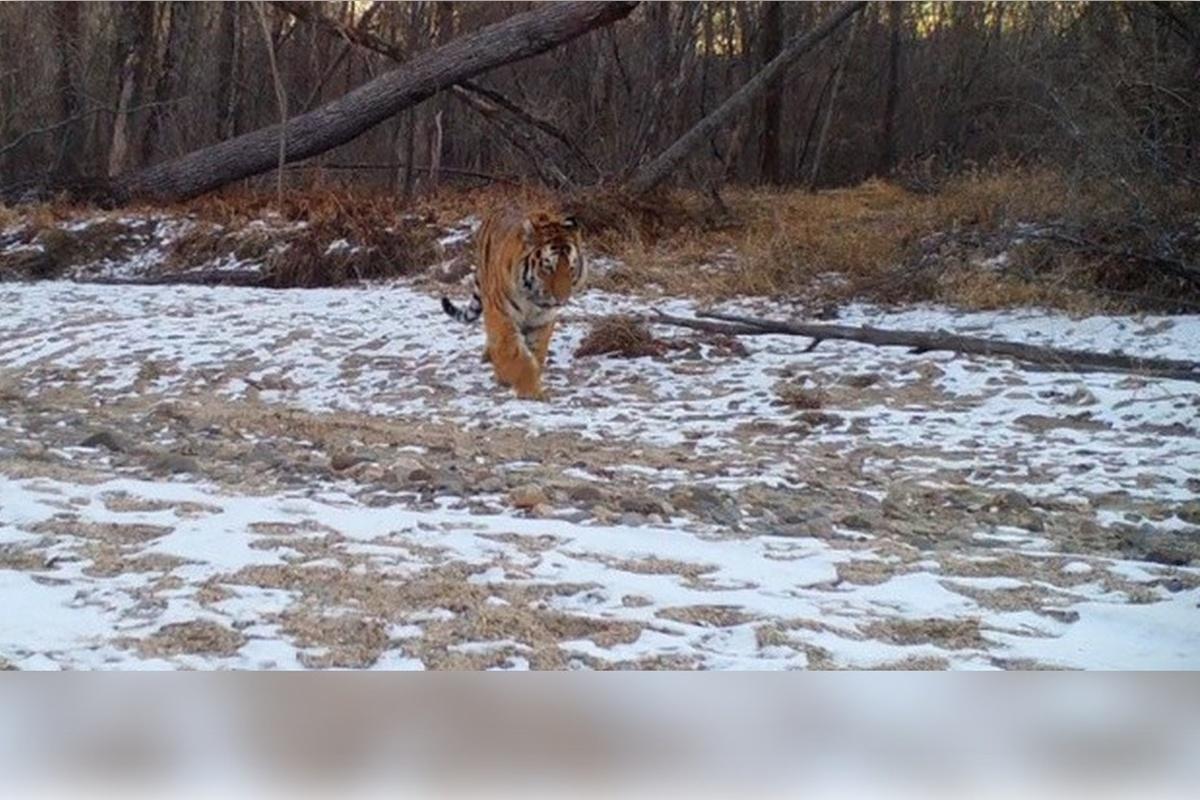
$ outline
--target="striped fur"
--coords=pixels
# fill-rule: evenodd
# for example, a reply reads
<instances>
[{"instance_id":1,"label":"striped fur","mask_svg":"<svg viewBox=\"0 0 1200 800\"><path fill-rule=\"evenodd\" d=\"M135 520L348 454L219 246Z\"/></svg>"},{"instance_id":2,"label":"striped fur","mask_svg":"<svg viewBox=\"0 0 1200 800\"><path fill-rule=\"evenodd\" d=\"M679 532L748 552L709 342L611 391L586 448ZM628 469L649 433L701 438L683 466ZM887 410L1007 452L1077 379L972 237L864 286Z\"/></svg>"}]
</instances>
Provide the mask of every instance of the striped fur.
<instances>
[{"instance_id":1,"label":"striped fur","mask_svg":"<svg viewBox=\"0 0 1200 800\"><path fill-rule=\"evenodd\" d=\"M463 309L443 296L442 308L449 317L468 324L483 316L487 341L483 360L492 364L499 382L513 387L521 398L544 399L541 377L556 319L561 308L586 281L586 265L578 229L573 219L544 211L526 216L510 209L490 215L477 233L477 263L471 300Z\"/></svg>"}]
</instances>

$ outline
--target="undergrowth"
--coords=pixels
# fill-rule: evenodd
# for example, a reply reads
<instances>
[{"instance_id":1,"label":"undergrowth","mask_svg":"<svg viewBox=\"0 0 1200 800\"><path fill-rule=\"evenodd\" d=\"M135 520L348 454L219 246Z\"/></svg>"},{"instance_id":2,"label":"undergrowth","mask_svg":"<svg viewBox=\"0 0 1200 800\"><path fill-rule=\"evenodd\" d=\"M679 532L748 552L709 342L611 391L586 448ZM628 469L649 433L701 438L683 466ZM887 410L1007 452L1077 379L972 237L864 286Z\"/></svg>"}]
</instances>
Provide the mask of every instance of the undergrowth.
<instances>
[{"instance_id":1,"label":"undergrowth","mask_svg":"<svg viewBox=\"0 0 1200 800\"><path fill-rule=\"evenodd\" d=\"M480 189L447 189L408 203L386 193L340 188L294 190L278 205L274 193L230 190L168 207L137 207L107 212L56 204L0 209L0 235L19 244L37 240L50 255L21 257L7 271L25 269L28 277L47 277L76 261L105 252L119 258L124 239L94 224L86 236L63 236L62 222L87 214L111 220L157 214L186 217L198 223L172 243L168 257L173 270L195 270L225 255L266 264L266 283L279 287L333 285L361 279L411 275L447 257L435 242L440 231L505 205L561 208L579 219L591 254L610 256L618 266L593 279L601 289L630 292L657 291L712 300L741 295L787 296L824 309L857 297L885 303L939 301L975 309L1040 304L1082 312L1142 309L1200 311L1200 197L1194 190L1121 188L1105 182L1082 183L1048 170L1010 168L973 172L941 181L934 191L913 192L894 182L872 180L856 187L812 193L793 189L729 188L716 195L670 189L639 199L610 188L564 197L535 186L494 185ZM7 267L0 253L0 276Z\"/></svg>"}]
</instances>

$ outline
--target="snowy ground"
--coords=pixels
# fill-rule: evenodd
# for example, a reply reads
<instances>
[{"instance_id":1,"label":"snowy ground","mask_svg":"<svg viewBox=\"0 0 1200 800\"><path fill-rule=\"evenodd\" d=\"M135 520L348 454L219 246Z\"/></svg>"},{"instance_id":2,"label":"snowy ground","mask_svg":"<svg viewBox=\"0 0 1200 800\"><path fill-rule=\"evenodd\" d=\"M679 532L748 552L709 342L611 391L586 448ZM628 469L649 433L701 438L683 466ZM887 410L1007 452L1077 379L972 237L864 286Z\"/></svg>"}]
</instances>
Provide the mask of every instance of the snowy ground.
<instances>
[{"instance_id":1,"label":"snowy ground","mask_svg":"<svg viewBox=\"0 0 1200 800\"><path fill-rule=\"evenodd\" d=\"M648 667L777 668L850 666L1200 668L1200 407L1195 384L1115 375L1030 371L1006 362L828 342L806 353L807 339L776 336L744 338L745 353L721 340L670 328L656 332L682 345L659 358L574 357L591 318L646 308L631 298L591 292L577 304L552 345L548 404L520 402L498 387L479 361L481 331L445 319L430 288L411 283L329 291L106 286L46 282L0 285L0 664L16 667ZM898 328L936 328L1043 343L1182 358L1196 357L1200 317L1071 319L1046 312L962 313L930 307L893 312L852 305L839 319ZM786 303L734 304L779 318L792 314ZM687 315L695 304L674 298L660 307Z\"/></svg>"}]
</instances>

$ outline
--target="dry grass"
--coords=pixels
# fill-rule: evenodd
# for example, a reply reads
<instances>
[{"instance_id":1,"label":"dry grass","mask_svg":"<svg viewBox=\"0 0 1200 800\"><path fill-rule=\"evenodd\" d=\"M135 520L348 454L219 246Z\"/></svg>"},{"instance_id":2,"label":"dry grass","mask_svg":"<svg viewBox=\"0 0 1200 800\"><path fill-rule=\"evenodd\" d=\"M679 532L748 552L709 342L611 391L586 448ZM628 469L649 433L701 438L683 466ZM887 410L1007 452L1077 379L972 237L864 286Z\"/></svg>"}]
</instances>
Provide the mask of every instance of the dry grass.
<instances>
[{"instance_id":1,"label":"dry grass","mask_svg":"<svg viewBox=\"0 0 1200 800\"><path fill-rule=\"evenodd\" d=\"M634 292L654 291L713 299L742 295L792 295L816 308L858 297L883 302L934 300L972 308L1043 305L1083 312L1143 308L1194 310L1200 306L1196 290L1125 253L1167 250L1186 261L1200 262L1200 193L1169 190L1141 191L1137 200L1105 183L1082 184L1047 170L1007 168L940 179L934 193L908 191L898 183L873 180L859 186L813 194L796 190L729 188L718 201L697 192L665 190L643 199L610 188L563 197L535 185L495 185L472 189L448 188L408 203L388 193L325 187L293 190L278 208L273 193L232 189L169 207L130 207L120 213L135 216L160 211L196 220L195 229L174 243L170 257L175 270L200 269L227 255L266 265L269 286L314 286L409 274L445 258L434 241L439 230L505 206L562 208L578 217L591 252L616 258L621 265L593 281L601 289ZM46 256L23 255L0 270L21 277L43 277L100 256L119 257L129 238L111 212L101 212L103 222L76 236L57 233L64 221L97 211L58 202L12 209L0 207L0 225L21 243L40 236ZM1026 234L1030 231L1064 230L1090 247ZM328 247L345 239L351 247Z\"/></svg>"},{"instance_id":2,"label":"dry grass","mask_svg":"<svg viewBox=\"0 0 1200 800\"><path fill-rule=\"evenodd\" d=\"M777 403L801 411L818 411L825 407L829 401L828 393L819 386L804 385L805 381L801 379L800 381L781 381L775 388Z\"/></svg>"},{"instance_id":3,"label":"dry grass","mask_svg":"<svg viewBox=\"0 0 1200 800\"><path fill-rule=\"evenodd\" d=\"M880 302L935 300L971 308L1041 305L1084 311L1170 306L1179 299L1179 288L1143 265L1056 242L1021 237L1021 226L1068 225L1104 247L1137 250L1147 247L1125 213L1129 203L1103 184L1082 188L1049 171L1011 169L949 178L936 194L916 194L890 182L873 180L856 187L812 194L796 190L730 189L723 196L736 226L694 195L670 194L656 198L652 214L632 204L621 204L615 212L606 199L592 221L603 226L588 242L626 264L597 282L603 288L628 291L655 288L665 292L714 299L740 295L802 295L815 307L860 296ZM1200 215L1200 198L1185 196L1159 197L1183 231ZM1009 260L1004 270L984 268L980 262L1004 252Z\"/></svg>"},{"instance_id":4,"label":"dry grass","mask_svg":"<svg viewBox=\"0 0 1200 800\"><path fill-rule=\"evenodd\" d=\"M599 355L606 355L625 358L634 358L660 356L668 350L667 344L654 336L645 324L635 318L626 316L609 316L595 322L575 352L577 358Z\"/></svg>"}]
</instances>

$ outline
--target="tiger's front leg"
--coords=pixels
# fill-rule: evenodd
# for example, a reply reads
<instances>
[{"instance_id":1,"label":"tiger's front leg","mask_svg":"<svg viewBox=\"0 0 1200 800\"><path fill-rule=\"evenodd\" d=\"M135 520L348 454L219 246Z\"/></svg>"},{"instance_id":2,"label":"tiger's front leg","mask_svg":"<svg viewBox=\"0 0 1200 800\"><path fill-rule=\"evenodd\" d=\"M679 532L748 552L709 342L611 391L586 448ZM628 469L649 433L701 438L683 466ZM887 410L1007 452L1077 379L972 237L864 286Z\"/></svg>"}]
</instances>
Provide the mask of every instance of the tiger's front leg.
<instances>
[{"instance_id":1,"label":"tiger's front leg","mask_svg":"<svg viewBox=\"0 0 1200 800\"><path fill-rule=\"evenodd\" d=\"M500 313L489 313L485 310L485 323L488 344L486 353L490 358L496 377L501 384L513 387L520 398L541 400L546 398L541 384L541 367L514 324Z\"/></svg>"},{"instance_id":2,"label":"tiger's front leg","mask_svg":"<svg viewBox=\"0 0 1200 800\"><path fill-rule=\"evenodd\" d=\"M533 353L540 370L544 371L545 364L548 356L548 351L556 323L553 319L546 324L532 333L529 342L529 347Z\"/></svg>"}]
</instances>

